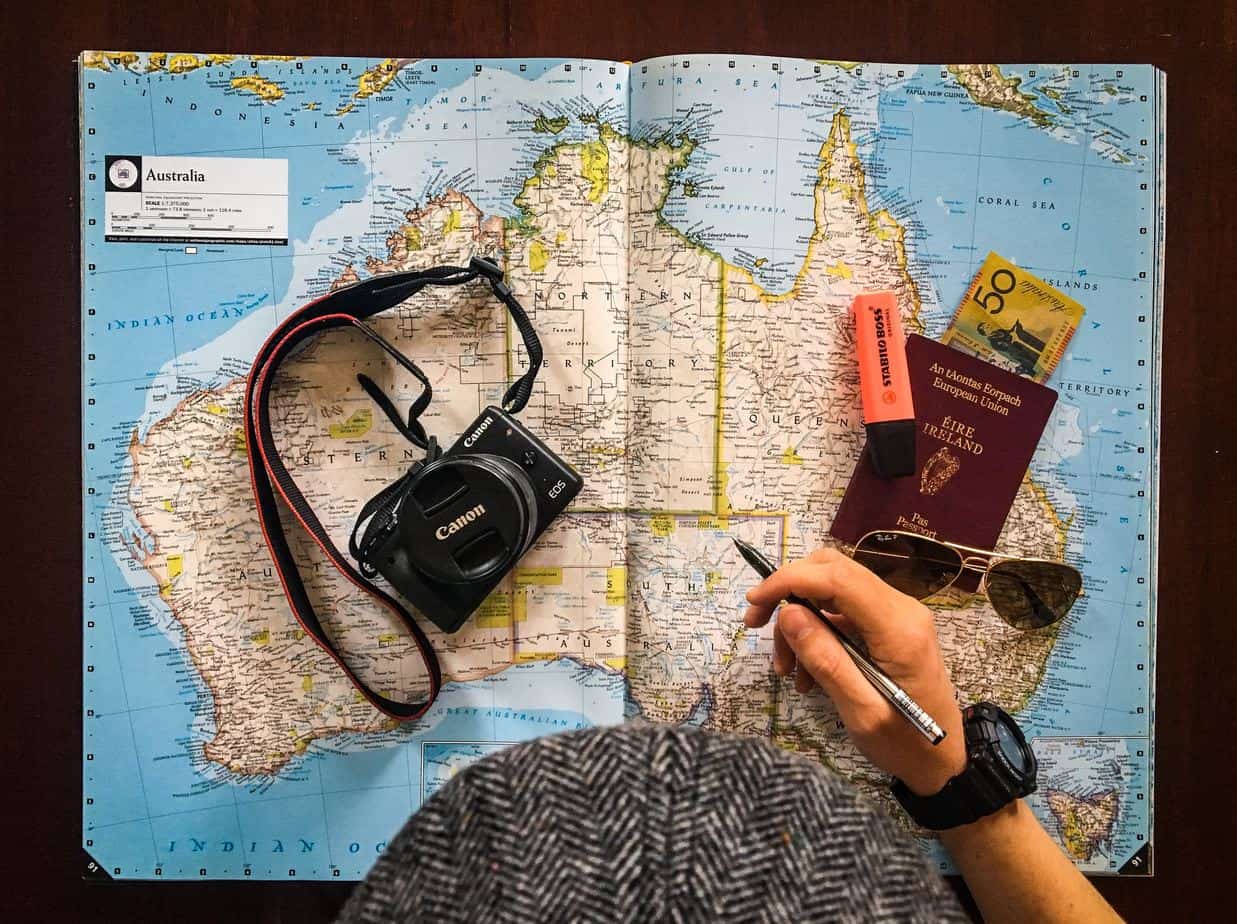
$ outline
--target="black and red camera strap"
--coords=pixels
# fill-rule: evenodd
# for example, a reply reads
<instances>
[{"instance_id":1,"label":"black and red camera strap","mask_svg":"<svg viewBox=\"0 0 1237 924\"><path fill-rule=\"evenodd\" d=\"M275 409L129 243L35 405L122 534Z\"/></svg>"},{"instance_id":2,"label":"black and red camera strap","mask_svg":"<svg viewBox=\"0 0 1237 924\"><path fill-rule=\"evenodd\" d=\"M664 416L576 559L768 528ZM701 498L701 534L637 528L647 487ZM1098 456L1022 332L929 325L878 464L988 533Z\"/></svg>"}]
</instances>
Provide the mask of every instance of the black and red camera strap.
<instances>
[{"instance_id":1,"label":"black and red camera strap","mask_svg":"<svg viewBox=\"0 0 1237 924\"><path fill-rule=\"evenodd\" d=\"M503 279L502 268L488 259L473 257L468 267L442 266L379 276L333 291L308 304L277 325L257 353L246 385L244 430L252 485L260 526L293 615L307 634L334 660L364 698L383 713L400 720L418 719L430 708L441 688L441 673L437 657L423 630L398 600L366 579L335 545L281 459L273 434L269 399L278 367L299 345L329 329L350 326L357 328L419 380L424 388L412 404L406 422L401 419L392 401L364 374L357 379L404 436L432 456L438 452L435 439L427 435L419 419L433 397L429 380L422 370L370 327L364 320L391 309L428 286L457 286L483 277L495 295L506 306L523 339L528 356L528 370L510 386L503 398L504 408L516 413L526 405L543 358L541 346L529 317ZM325 629L314 608L300 574L283 527L280 498L330 561L346 578L397 616L414 639L428 674L429 691L421 702L402 702L379 694L358 677Z\"/></svg>"}]
</instances>

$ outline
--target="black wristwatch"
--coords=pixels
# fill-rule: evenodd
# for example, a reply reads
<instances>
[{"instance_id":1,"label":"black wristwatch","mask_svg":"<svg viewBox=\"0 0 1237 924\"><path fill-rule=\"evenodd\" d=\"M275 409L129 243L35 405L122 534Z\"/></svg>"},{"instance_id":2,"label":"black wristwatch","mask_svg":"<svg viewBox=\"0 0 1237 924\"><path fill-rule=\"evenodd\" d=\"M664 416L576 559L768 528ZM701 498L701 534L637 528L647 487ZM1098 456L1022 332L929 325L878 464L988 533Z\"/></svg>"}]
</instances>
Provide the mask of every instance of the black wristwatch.
<instances>
[{"instance_id":1,"label":"black wristwatch","mask_svg":"<svg viewBox=\"0 0 1237 924\"><path fill-rule=\"evenodd\" d=\"M938 793L930 796L918 796L899 780L894 781L892 791L901 805L918 824L930 830L942 830L973 822L1036 790L1037 761L1021 730L1010 716L994 704L982 702L963 709L963 721L968 764L962 772L948 781Z\"/></svg>"}]
</instances>

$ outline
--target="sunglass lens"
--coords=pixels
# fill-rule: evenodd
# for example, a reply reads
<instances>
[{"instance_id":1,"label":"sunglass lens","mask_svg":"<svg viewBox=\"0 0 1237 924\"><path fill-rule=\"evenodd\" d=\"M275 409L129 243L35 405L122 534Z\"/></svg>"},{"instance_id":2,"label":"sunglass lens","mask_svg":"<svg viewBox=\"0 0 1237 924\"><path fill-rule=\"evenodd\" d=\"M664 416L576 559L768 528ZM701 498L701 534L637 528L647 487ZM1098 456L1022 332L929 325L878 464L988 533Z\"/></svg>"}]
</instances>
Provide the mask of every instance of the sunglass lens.
<instances>
[{"instance_id":1,"label":"sunglass lens","mask_svg":"<svg viewBox=\"0 0 1237 924\"><path fill-rule=\"evenodd\" d=\"M927 598L949 585L962 571L962 558L958 552L931 539L899 532L873 532L861 539L853 554L854 559L872 571L897 590L919 599Z\"/></svg>"},{"instance_id":2,"label":"sunglass lens","mask_svg":"<svg viewBox=\"0 0 1237 924\"><path fill-rule=\"evenodd\" d=\"M997 614L1014 628L1026 630L1043 628L1060 620L1068 613L1081 591L1081 574L1075 569L1062 563L1011 560L998 562L987 572L986 583L987 594Z\"/></svg>"}]
</instances>

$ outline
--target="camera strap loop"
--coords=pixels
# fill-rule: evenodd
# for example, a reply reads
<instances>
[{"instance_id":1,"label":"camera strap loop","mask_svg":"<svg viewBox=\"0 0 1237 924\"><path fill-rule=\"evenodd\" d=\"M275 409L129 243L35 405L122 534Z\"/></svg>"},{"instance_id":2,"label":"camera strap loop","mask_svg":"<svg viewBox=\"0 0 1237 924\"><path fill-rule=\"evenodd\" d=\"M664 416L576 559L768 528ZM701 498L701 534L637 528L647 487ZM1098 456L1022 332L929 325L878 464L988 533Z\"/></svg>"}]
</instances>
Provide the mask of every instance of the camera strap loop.
<instances>
[{"instance_id":1,"label":"camera strap loop","mask_svg":"<svg viewBox=\"0 0 1237 924\"><path fill-rule=\"evenodd\" d=\"M505 304L522 336L530 367L507 391L502 402L512 413L526 406L543 359L541 345L526 313L504 281L501 268L492 260L473 256L468 267L443 266L380 276L334 291L306 305L279 324L259 350L247 381L244 428L252 485L261 529L292 612L304 631L333 658L363 697L378 710L401 721L423 717L441 690L441 672L436 655L423 630L396 598L370 583L336 547L282 461L273 436L269 398L278 366L303 342L329 329L352 326L378 345L421 382L423 390L411 407L405 424L392 401L366 376L358 375L359 383L408 440L426 451L426 462L441 454L436 440L427 434L419 419L430 403L433 388L424 372L363 321L396 306L428 286L456 286L484 276L496 297ZM349 580L397 616L413 637L428 673L429 691L423 702L402 702L374 691L356 675L325 630L310 599L283 528L279 502L280 498L331 562ZM423 463L419 464L365 505L360 521L371 517L365 538L389 526L394 516L393 500L408 479ZM357 552L354 530L349 546Z\"/></svg>"}]
</instances>

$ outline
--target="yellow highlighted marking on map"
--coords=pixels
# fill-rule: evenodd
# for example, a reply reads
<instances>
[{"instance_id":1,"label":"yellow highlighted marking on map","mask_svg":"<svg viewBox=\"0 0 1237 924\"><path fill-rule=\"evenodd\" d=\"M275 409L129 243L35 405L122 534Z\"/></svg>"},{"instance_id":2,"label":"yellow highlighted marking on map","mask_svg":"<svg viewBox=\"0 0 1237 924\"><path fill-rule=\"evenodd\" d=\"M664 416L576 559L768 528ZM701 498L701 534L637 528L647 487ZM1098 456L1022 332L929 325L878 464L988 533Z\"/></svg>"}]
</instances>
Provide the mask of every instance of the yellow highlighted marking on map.
<instances>
[{"instance_id":1,"label":"yellow highlighted marking on map","mask_svg":"<svg viewBox=\"0 0 1237 924\"><path fill-rule=\"evenodd\" d=\"M546 247L539 240L535 240L530 243L528 253L528 265L530 272L539 273L544 271L549 259L549 253Z\"/></svg>"},{"instance_id":2,"label":"yellow highlighted marking on map","mask_svg":"<svg viewBox=\"0 0 1237 924\"><path fill-rule=\"evenodd\" d=\"M730 523L730 517L723 515L703 514L698 516L697 521L697 528L701 530L719 530L724 531L729 529Z\"/></svg>"},{"instance_id":3,"label":"yellow highlighted marking on map","mask_svg":"<svg viewBox=\"0 0 1237 924\"><path fill-rule=\"evenodd\" d=\"M218 416L224 416L227 412L225 408L217 403L208 403L205 408L208 413Z\"/></svg>"},{"instance_id":4,"label":"yellow highlighted marking on map","mask_svg":"<svg viewBox=\"0 0 1237 924\"><path fill-rule=\"evenodd\" d=\"M515 623L523 622L527 620L528 607L528 593L527 589L523 587L519 587L513 592L511 600L512 607L511 614L511 620Z\"/></svg>"},{"instance_id":5,"label":"yellow highlighted marking on map","mask_svg":"<svg viewBox=\"0 0 1237 924\"><path fill-rule=\"evenodd\" d=\"M175 512L174 507L170 499L164 499L160 505L165 511L170 512Z\"/></svg>"},{"instance_id":6,"label":"yellow highlighted marking on map","mask_svg":"<svg viewBox=\"0 0 1237 924\"><path fill-rule=\"evenodd\" d=\"M616 606L625 606L627 602L627 566L613 566L606 569L606 579L605 601L607 605Z\"/></svg>"},{"instance_id":7,"label":"yellow highlighted marking on map","mask_svg":"<svg viewBox=\"0 0 1237 924\"><path fill-rule=\"evenodd\" d=\"M843 279L851 279L853 276L853 270L845 261L839 259L837 263L826 268L827 275Z\"/></svg>"},{"instance_id":8,"label":"yellow highlighted marking on map","mask_svg":"<svg viewBox=\"0 0 1237 924\"><path fill-rule=\"evenodd\" d=\"M663 538L670 536L675 530L675 520L672 515L664 514L655 514L650 519L650 529L654 537Z\"/></svg>"},{"instance_id":9,"label":"yellow highlighted marking on map","mask_svg":"<svg viewBox=\"0 0 1237 924\"><path fill-rule=\"evenodd\" d=\"M551 651L520 651L515 653L514 663L525 663L529 662L553 660L559 656L557 652Z\"/></svg>"},{"instance_id":10,"label":"yellow highlighted marking on map","mask_svg":"<svg viewBox=\"0 0 1237 924\"><path fill-rule=\"evenodd\" d=\"M555 242L556 246L560 246L567 241L567 236L566 232L559 230L556 235Z\"/></svg>"},{"instance_id":11,"label":"yellow highlighted marking on map","mask_svg":"<svg viewBox=\"0 0 1237 924\"><path fill-rule=\"evenodd\" d=\"M617 670L622 670L626 669L627 659L625 656L617 656L604 659L604 663L608 666Z\"/></svg>"},{"instance_id":12,"label":"yellow highlighted marking on map","mask_svg":"<svg viewBox=\"0 0 1237 924\"><path fill-rule=\"evenodd\" d=\"M368 433L372 425L372 411L368 408L361 408L354 412L344 423L332 423L329 427L330 438L337 439L356 438Z\"/></svg>"},{"instance_id":13,"label":"yellow highlighted marking on map","mask_svg":"<svg viewBox=\"0 0 1237 924\"><path fill-rule=\"evenodd\" d=\"M584 143L581 148L582 177L590 183L590 189L587 195L589 201L595 203L600 202L608 190L609 154L609 149L603 141Z\"/></svg>"},{"instance_id":14,"label":"yellow highlighted marking on map","mask_svg":"<svg viewBox=\"0 0 1237 924\"><path fill-rule=\"evenodd\" d=\"M408 250L414 251L422 249L422 233L420 228L416 226L409 226L404 229L405 244Z\"/></svg>"},{"instance_id":15,"label":"yellow highlighted marking on map","mask_svg":"<svg viewBox=\"0 0 1237 924\"><path fill-rule=\"evenodd\" d=\"M250 636L250 640L255 646L260 647L267 645L270 641L270 633L269 629L265 629Z\"/></svg>"},{"instance_id":16,"label":"yellow highlighted marking on map","mask_svg":"<svg viewBox=\"0 0 1237 924\"><path fill-rule=\"evenodd\" d=\"M706 593L712 593L717 587L723 583L724 577L722 573L717 571L709 570L705 572L705 589Z\"/></svg>"},{"instance_id":17,"label":"yellow highlighted marking on map","mask_svg":"<svg viewBox=\"0 0 1237 924\"><path fill-rule=\"evenodd\" d=\"M443 227L443 234L446 235L459 229L462 223L462 216L460 210L452 208L449 211Z\"/></svg>"},{"instance_id":18,"label":"yellow highlighted marking on map","mask_svg":"<svg viewBox=\"0 0 1237 924\"><path fill-rule=\"evenodd\" d=\"M192 457L186 457L182 458L182 467L186 469L191 467L193 463Z\"/></svg>"},{"instance_id":19,"label":"yellow highlighted marking on map","mask_svg":"<svg viewBox=\"0 0 1237 924\"><path fill-rule=\"evenodd\" d=\"M303 692L312 692L314 685L312 676L307 675L302 678L301 688Z\"/></svg>"},{"instance_id":20,"label":"yellow highlighted marking on map","mask_svg":"<svg viewBox=\"0 0 1237 924\"><path fill-rule=\"evenodd\" d=\"M486 598L478 609L475 617L478 628L493 629L508 627L512 624L513 604L513 595L500 591L495 591Z\"/></svg>"},{"instance_id":21,"label":"yellow highlighted marking on map","mask_svg":"<svg viewBox=\"0 0 1237 924\"><path fill-rule=\"evenodd\" d=\"M783 452L780 460L782 464L789 465L800 465L804 464L804 459L799 455L794 447L788 446Z\"/></svg>"},{"instance_id":22,"label":"yellow highlighted marking on map","mask_svg":"<svg viewBox=\"0 0 1237 924\"><path fill-rule=\"evenodd\" d=\"M529 585L548 586L561 586L563 581L563 569L559 567L552 567L517 568L514 572L514 582L517 587Z\"/></svg>"},{"instance_id":23,"label":"yellow highlighted marking on map","mask_svg":"<svg viewBox=\"0 0 1237 924\"><path fill-rule=\"evenodd\" d=\"M385 634L380 634L378 638L379 647L388 647L395 644L399 641L399 635L394 633L387 633Z\"/></svg>"},{"instance_id":24,"label":"yellow highlighted marking on map","mask_svg":"<svg viewBox=\"0 0 1237 924\"><path fill-rule=\"evenodd\" d=\"M183 554L169 554L166 558L166 562L169 581L173 581L183 573Z\"/></svg>"},{"instance_id":25,"label":"yellow highlighted marking on map","mask_svg":"<svg viewBox=\"0 0 1237 924\"><path fill-rule=\"evenodd\" d=\"M247 442L243 428L236 428L232 434L232 450L243 453L247 451Z\"/></svg>"}]
</instances>

